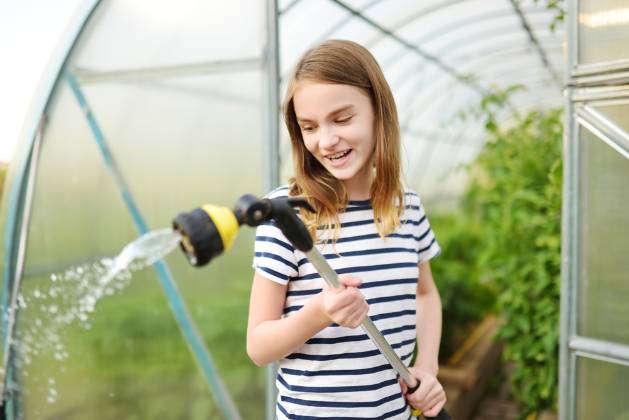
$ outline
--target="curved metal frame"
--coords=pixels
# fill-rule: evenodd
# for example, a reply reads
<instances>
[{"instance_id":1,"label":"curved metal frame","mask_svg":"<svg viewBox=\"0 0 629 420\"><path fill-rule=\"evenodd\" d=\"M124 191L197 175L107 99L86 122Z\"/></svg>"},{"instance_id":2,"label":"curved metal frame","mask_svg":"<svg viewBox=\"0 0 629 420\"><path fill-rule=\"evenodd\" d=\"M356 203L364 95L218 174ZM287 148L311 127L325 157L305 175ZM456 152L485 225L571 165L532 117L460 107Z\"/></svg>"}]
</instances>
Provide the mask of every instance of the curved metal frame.
<instances>
[{"instance_id":1,"label":"curved metal frame","mask_svg":"<svg viewBox=\"0 0 629 420\"><path fill-rule=\"evenodd\" d=\"M7 199L8 207L4 235L3 287L1 297L3 314L7 314L9 302L13 300L12 292L15 283L19 281L15 276L21 273L14 264L18 257L18 249L21 242L25 246L27 238L22 230L24 202L28 195L27 191L30 180L28 174L33 163L32 159L38 124L49 102L51 93L70 52L77 40L86 23L98 5L100 0L91 0L82 3L63 37L62 41L49 62L45 76L41 82L26 116L24 125L20 135L13 162L15 169ZM3 320L3 360L8 363L11 344L10 329L7 318ZM9 399L5 401L6 416L11 419L18 415L16 402L13 398L13 394L9 394ZM4 370L1 374L3 384L6 385L9 366L3 366ZM8 395L2 394L3 399Z\"/></svg>"},{"instance_id":2,"label":"curved metal frame","mask_svg":"<svg viewBox=\"0 0 629 420\"><path fill-rule=\"evenodd\" d=\"M471 60L466 63L465 68L472 70L486 61L498 57L502 57L506 55L518 54L523 50L529 48L525 45L524 47L510 48L495 51L491 54L485 55L479 55L476 60ZM432 98L436 97L435 92L442 90L443 85L451 82L450 78L441 77L437 74L434 78L429 78L428 75L424 76L431 80L431 84L428 90L423 93L422 97ZM415 116L413 103L418 101L421 97L415 96L413 102L406 107L408 113L410 113L408 119ZM526 59L531 59L531 56L521 56ZM404 121L404 118L400 118L401 121ZM435 78L440 78L435 82ZM422 107L423 110L426 107Z\"/></svg>"}]
</instances>

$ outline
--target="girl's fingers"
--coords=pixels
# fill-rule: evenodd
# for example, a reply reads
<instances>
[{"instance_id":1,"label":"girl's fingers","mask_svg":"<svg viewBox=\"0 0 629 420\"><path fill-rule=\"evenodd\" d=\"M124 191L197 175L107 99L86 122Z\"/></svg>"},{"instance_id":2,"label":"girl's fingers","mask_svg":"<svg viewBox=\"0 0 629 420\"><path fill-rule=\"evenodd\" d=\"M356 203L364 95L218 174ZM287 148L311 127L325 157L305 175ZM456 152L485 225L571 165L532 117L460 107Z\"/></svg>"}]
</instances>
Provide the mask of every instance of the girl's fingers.
<instances>
[{"instance_id":1,"label":"girl's fingers","mask_svg":"<svg viewBox=\"0 0 629 420\"><path fill-rule=\"evenodd\" d=\"M351 275L343 275L339 276L339 281L346 287L358 287L362 284L362 280L357 277L355 277Z\"/></svg>"},{"instance_id":2,"label":"girl's fingers","mask_svg":"<svg viewBox=\"0 0 629 420\"><path fill-rule=\"evenodd\" d=\"M445 404L445 400L441 401L427 410L423 411L424 416L431 417L436 417L439 413Z\"/></svg>"},{"instance_id":3,"label":"girl's fingers","mask_svg":"<svg viewBox=\"0 0 629 420\"><path fill-rule=\"evenodd\" d=\"M429 383L430 386L422 390L423 382L417 392L406 397L407 399L413 406L423 410L430 418L437 415L441 407L445 404L446 398L442 386L436 381ZM439 409L434 415L428 414L427 410L429 410L438 405ZM423 394L419 391L423 391Z\"/></svg>"},{"instance_id":4,"label":"girl's fingers","mask_svg":"<svg viewBox=\"0 0 629 420\"><path fill-rule=\"evenodd\" d=\"M431 408L436 406L440 403L445 403L446 397L445 399L445 394L444 392L440 390L436 390L436 392L431 392L427 398L426 399L425 406Z\"/></svg>"},{"instance_id":5,"label":"girl's fingers","mask_svg":"<svg viewBox=\"0 0 629 420\"><path fill-rule=\"evenodd\" d=\"M401 389L401 391L402 395L406 395L408 388L407 384L399 377L398 376L398 381L400 385Z\"/></svg>"}]
</instances>

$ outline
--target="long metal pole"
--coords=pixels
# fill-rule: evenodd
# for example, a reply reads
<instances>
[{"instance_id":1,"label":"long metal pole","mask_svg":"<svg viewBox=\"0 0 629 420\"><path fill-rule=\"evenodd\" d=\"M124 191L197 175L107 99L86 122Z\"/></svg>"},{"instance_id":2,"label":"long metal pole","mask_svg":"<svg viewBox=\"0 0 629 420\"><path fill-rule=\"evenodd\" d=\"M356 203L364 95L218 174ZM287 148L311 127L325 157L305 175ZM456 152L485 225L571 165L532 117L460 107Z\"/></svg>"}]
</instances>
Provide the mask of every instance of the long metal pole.
<instances>
[{"instance_id":1,"label":"long metal pole","mask_svg":"<svg viewBox=\"0 0 629 420\"><path fill-rule=\"evenodd\" d=\"M409 389L417 388L418 384L417 380L411 373L408 368L401 360L370 318L367 315L361 324L362 328L378 348L394 369L409 387ZM304 252L308 259L313 265L328 285L336 288L341 285L338 279L338 275L331 267L319 251L314 246L310 251Z\"/></svg>"}]
</instances>

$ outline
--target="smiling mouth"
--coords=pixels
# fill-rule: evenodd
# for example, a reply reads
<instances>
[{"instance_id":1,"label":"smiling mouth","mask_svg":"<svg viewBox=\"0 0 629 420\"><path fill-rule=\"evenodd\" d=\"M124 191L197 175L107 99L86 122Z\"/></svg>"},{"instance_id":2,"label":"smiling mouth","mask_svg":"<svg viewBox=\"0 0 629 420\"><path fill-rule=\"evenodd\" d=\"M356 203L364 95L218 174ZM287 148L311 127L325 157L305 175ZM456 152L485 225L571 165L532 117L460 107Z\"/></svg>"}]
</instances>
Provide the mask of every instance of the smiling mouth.
<instances>
[{"instance_id":1,"label":"smiling mouth","mask_svg":"<svg viewBox=\"0 0 629 420\"><path fill-rule=\"evenodd\" d=\"M332 161L336 161L341 159L347 156L352 150L353 149L347 149L349 150L332 155L326 156L326 158Z\"/></svg>"}]
</instances>

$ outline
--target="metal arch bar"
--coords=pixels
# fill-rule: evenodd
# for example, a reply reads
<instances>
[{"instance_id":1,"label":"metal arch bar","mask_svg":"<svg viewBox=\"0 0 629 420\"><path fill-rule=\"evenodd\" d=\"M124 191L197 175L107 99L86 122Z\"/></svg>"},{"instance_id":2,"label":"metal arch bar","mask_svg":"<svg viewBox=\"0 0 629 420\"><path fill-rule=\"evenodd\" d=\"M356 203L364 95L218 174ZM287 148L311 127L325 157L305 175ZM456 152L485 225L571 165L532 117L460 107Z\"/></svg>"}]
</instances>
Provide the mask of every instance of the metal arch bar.
<instances>
[{"instance_id":1,"label":"metal arch bar","mask_svg":"<svg viewBox=\"0 0 629 420\"><path fill-rule=\"evenodd\" d=\"M455 79L467 86L482 93L485 92L485 89L456 70L443 62L437 57L430 54L408 41L400 37L391 31L383 27L371 19L365 16L355 9L338 0L329 0L331 1L373 27L382 33L390 37L408 49L419 55L426 60L434 64Z\"/></svg>"},{"instance_id":2,"label":"metal arch bar","mask_svg":"<svg viewBox=\"0 0 629 420\"><path fill-rule=\"evenodd\" d=\"M530 48L527 43L523 45L509 48L509 46L503 47L502 45L499 49L493 48L479 51L475 51L474 57L478 57L476 59L472 58L471 61L469 56L463 55L454 58L465 63L467 67L471 67L470 64L474 64L479 62L483 62L493 58L500 57L509 54L519 53ZM562 42L550 42L546 45L550 48L562 47Z\"/></svg>"},{"instance_id":3,"label":"metal arch bar","mask_svg":"<svg viewBox=\"0 0 629 420\"><path fill-rule=\"evenodd\" d=\"M459 39L453 41L440 47L442 49L446 52L442 56L451 56L453 52L464 50L471 50L471 48L476 43L484 41L487 39L495 39L504 37L517 35L521 33L521 30L510 25L508 26L498 27L482 32L477 32L472 35L467 37L464 43Z\"/></svg>"},{"instance_id":4,"label":"metal arch bar","mask_svg":"<svg viewBox=\"0 0 629 420\"><path fill-rule=\"evenodd\" d=\"M539 99L543 100L540 102L548 102L554 99L556 100L561 98L561 96L555 94L542 96L533 94L530 88L536 86L542 86L547 84L548 78L530 78L525 86L524 94L529 93L528 97L533 98L538 101L531 101L540 103ZM435 141L443 142L449 144L457 144L456 142L446 141L442 141L443 137L435 136L436 132L419 132L408 127L402 133L408 133L412 135L425 137L427 135L432 135ZM443 120L445 121L456 118L456 114L459 108L445 116ZM470 99L471 95L469 95L460 103L465 104Z\"/></svg>"},{"instance_id":5,"label":"metal arch bar","mask_svg":"<svg viewBox=\"0 0 629 420\"><path fill-rule=\"evenodd\" d=\"M438 38L452 30L459 30L473 24L498 17L502 17L508 14L512 14L511 9L506 9L501 11L477 15L449 23L441 27L421 36L415 40L416 44L420 45ZM383 68L392 65L404 56L404 49L399 52L383 63ZM545 10L538 8L531 8L533 9L527 10L529 14L534 13L546 13Z\"/></svg>"},{"instance_id":6,"label":"metal arch bar","mask_svg":"<svg viewBox=\"0 0 629 420\"><path fill-rule=\"evenodd\" d=\"M468 67L472 64L479 61L482 62L495 57L499 57L506 54L518 53L529 49L528 44L512 47L511 43L506 45L502 45L498 48L494 47L490 49L482 50L475 50L473 56L472 54L464 55L460 55L453 58L454 65L458 65L462 63ZM553 43L548 43L549 48L555 48L557 45L561 46L561 44ZM406 74L417 71L417 69L412 69L408 72ZM455 51L460 48L455 46L453 49ZM468 69L463 73L468 74ZM409 78L402 78L406 81ZM425 66L421 66L420 69L424 67Z\"/></svg>"},{"instance_id":7,"label":"metal arch bar","mask_svg":"<svg viewBox=\"0 0 629 420\"><path fill-rule=\"evenodd\" d=\"M189 313L173 279L168 266L162 259L153 264L162 287L165 293L176 321L206 380L219 407L227 419L237 419L241 418L234 403L231 398L215 367L211 356L203 341L202 337ZM103 134L92 112L82 91L73 75L67 70L65 77L88 123L91 132L96 142L106 167L112 176L131 215L134 225L141 235L150 231L140 211L121 172L118 167L107 145Z\"/></svg>"},{"instance_id":8,"label":"metal arch bar","mask_svg":"<svg viewBox=\"0 0 629 420\"><path fill-rule=\"evenodd\" d=\"M405 17L399 21L392 24L392 26L399 30L403 28L412 22L422 19L431 14L450 7L458 5L466 1L471 1L469 0L444 0L441 2L433 5L424 9L418 11L412 14ZM383 39L382 35L376 39L373 39L368 45L372 47Z\"/></svg>"},{"instance_id":9,"label":"metal arch bar","mask_svg":"<svg viewBox=\"0 0 629 420\"><path fill-rule=\"evenodd\" d=\"M489 59L505 55L519 53L528 49L528 46L524 45L524 46L501 48L497 49L493 48L490 50L485 50L478 52L470 61L464 56L458 56L455 60L465 62L466 73L470 74L470 70L466 69L470 67L475 68L469 64L478 64L488 60ZM404 82L408 81L408 76L417 75L417 68L411 68L406 73L399 75L391 85L395 89L398 79L402 79ZM436 83L441 83L448 80L441 74L438 74L434 77L441 79ZM431 78L431 85L435 86L435 78ZM524 57L528 60L528 56L522 56Z\"/></svg>"},{"instance_id":10,"label":"metal arch bar","mask_svg":"<svg viewBox=\"0 0 629 420\"><path fill-rule=\"evenodd\" d=\"M354 15L350 13L344 18L340 21L332 24L332 26L322 35L317 38L313 43L316 44L325 40L331 37L338 29L346 24L351 21ZM383 0L372 0L372 2L365 5L362 9L357 11L358 14L361 14L374 5ZM282 74L280 72L280 81L286 79L288 73ZM293 7L292 6L293 4L298 2L301 0L295 0L295 2L289 6ZM290 72L292 69L289 67L286 72ZM283 14L284 12L280 13Z\"/></svg>"},{"instance_id":11,"label":"metal arch bar","mask_svg":"<svg viewBox=\"0 0 629 420\"><path fill-rule=\"evenodd\" d=\"M42 115L34 141L32 151L28 161L28 175L25 180L26 184L24 187L23 198L22 217L19 223L19 235L15 258L14 275L12 279L10 299L10 305L2 312L7 318L6 325L3 332L3 372L5 372L5 381L0 383L0 394L3 400L8 393L13 413L19 413L18 418L22 413L20 405L15 393L20 387L16 384L17 380L14 376L16 372L14 362L15 355L13 343L13 339L18 312L17 300L23 276L26 252L32 207L32 203L41 149L42 140L46 117Z\"/></svg>"},{"instance_id":12,"label":"metal arch bar","mask_svg":"<svg viewBox=\"0 0 629 420\"><path fill-rule=\"evenodd\" d=\"M124 69L108 71L101 71L83 68L74 68L73 73L79 82L83 84L92 83L98 83L116 81L137 81L161 79L187 76L237 72L255 70L259 69L263 61L261 57L252 57L235 60L223 60L155 67L132 69Z\"/></svg>"},{"instance_id":13,"label":"metal arch bar","mask_svg":"<svg viewBox=\"0 0 629 420\"><path fill-rule=\"evenodd\" d=\"M286 13L300 2L302 0L293 0L292 2L287 5L284 9L280 10L277 11L277 15L282 15Z\"/></svg>"},{"instance_id":14,"label":"metal arch bar","mask_svg":"<svg viewBox=\"0 0 629 420\"><path fill-rule=\"evenodd\" d=\"M24 193L28 180L29 163L33 152L33 145L40 122L56 80L65 60L72 48L87 21L98 5L98 0L89 0L84 2L77 8L74 16L50 60L28 110L17 144L23 146L18 148L12 163L13 171L10 188L6 193L7 209L3 242L4 253L3 258L3 284L0 299L0 304L3 314L7 314L15 271L14 261L19 239L19 233L18 228L22 214ZM9 399L5 405L7 418L11 419L15 418L16 401ZM8 333L7 317L2 320L3 336ZM6 379L6 371L0 373L3 383Z\"/></svg>"},{"instance_id":15,"label":"metal arch bar","mask_svg":"<svg viewBox=\"0 0 629 420\"><path fill-rule=\"evenodd\" d=\"M535 95L535 92L532 91L531 87L546 85L549 79L544 77L531 77L527 79L524 79L523 84L525 89L523 93L528 93L530 96L539 97L539 95ZM456 113L458 113L461 108L457 108L442 120L446 121L451 118L454 118ZM460 103L465 104L469 100L472 95L467 95ZM410 119L408 124L404 127L406 132L410 128ZM553 94L553 97L561 98L561 95ZM422 112L426 109L424 108L420 108ZM445 98L448 95L444 95ZM443 101L447 100L447 99L443 99ZM434 103L437 104L436 100Z\"/></svg>"},{"instance_id":16,"label":"metal arch bar","mask_svg":"<svg viewBox=\"0 0 629 420\"><path fill-rule=\"evenodd\" d=\"M338 29L346 24L353 19L354 15L350 13L341 21L336 24L330 29L318 38L318 39L315 43L321 42L331 37ZM358 13L363 14L370 8L383 0L373 0L369 3L363 6L363 8L358 11Z\"/></svg>"},{"instance_id":17,"label":"metal arch bar","mask_svg":"<svg viewBox=\"0 0 629 420\"><path fill-rule=\"evenodd\" d=\"M500 56L509 55L514 53L518 53L524 49L529 47L517 47L519 48L514 48L499 50L489 56L481 56L477 59L466 63L466 68L472 70L486 61L491 58L495 58L496 56ZM430 98L435 97L431 93L437 90L441 89L442 85L448 82L448 79L441 77L441 80L434 82L434 78L431 79L433 82L430 87L429 92L425 92L422 96ZM414 116L412 113L415 106L413 105L420 97L415 95L414 99L408 107L410 115L405 119L407 120ZM422 111L426 111L427 107L421 107ZM439 78L439 75L435 76Z\"/></svg>"},{"instance_id":18,"label":"metal arch bar","mask_svg":"<svg viewBox=\"0 0 629 420\"><path fill-rule=\"evenodd\" d=\"M400 106L400 109L405 109L405 115L400 118L402 122L401 127L405 130L413 119L415 119L436 105L438 101L432 99L436 96L432 92L441 91L444 84L449 83L449 79L442 78L441 80L431 85L427 92L425 92L420 96L417 95L413 96L411 102L406 106ZM421 87L421 80L414 85L413 91ZM441 95L444 101L447 97L447 95ZM451 91L454 87L453 85L450 89Z\"/></svg>"},{"instance_id":19,"label":"metal arch bar","mask_svg":"<svg viewBox=\"0 0 629 420\"><path fill-rule=\"evenodd\" d=\"M412 168L419 168L409 173L409 178L413 179L424 174L430 162L429 158L431 157L434 150L434 144L430 143L427 147L428 148L427 153L422 155L422 160L423 164L412 166ZM438 142L455 145L461 143L455 140L463 138L460 135L469 128L464 127L445 141L440 141L436 138L436 142ZM458 161L458 155L461 148L459 147L453 159L454 164L449 171L447 169L442 177L450 176L449 175L452 171ZM415 156L419 153L420 148L417 146L414 150L409 160L413 161ZM484 130L480 129L478 130L478 138L481 138L484 134ZM475 141L466 146L475 147L477 142ZM497 118L499 122L503 122L511 117L504 119ZM554 98L556 95L553 95L553 100ZM422 152L426 152L424 149Z\"/></svg>"},{"instance_id":20,"label":"metal arch bar","mask_svg":"<svg viewBox=\"0 0 629 420\"><path fill-rule=\"evenodd\" d=\"M430 142L436 142L444 144L455 145L460 144L451 137L444 137L439 135L441 134L437 131L417 130L409 129L403 133L412 137L419 138L423 141ZM473 145L465 144L461 146L471 146Z\"/></svg>"},{"instance_id":21,"label":"metal arch bar","mask_svg":"<svg viewBox=\"0 0 629 420\"><path fill-rule=\"evenodd\" d=\"M443 179L447 179L451 174L457 170L459 163L465 163L464 159L459 159L459 155L462 148L457 148L452 160L454 163L448 168L443 171L437 178ZM484 142L480 141L486 136L485 130L481 126L477 126L471 137L473 139L467 146L471 148L480 148ZM504 118L498 118L499 124L503 124L505 121L509 121L512 117L508 116L510 117ZM416 178L418 174L412 173L409 175L409 179L412 180ZM455 140L457 135L451 136ZM423 179L419 179L420 186ZM450 140L451 143L457 143L454 141ZM541 102L547 102L546 100ZM423 173L426 171L422 171L422 175Z\"/></svg>"},{"instance_id":22,"label":"metal arch bar","mask_svg":"<svg viewBox=\"0 0 629 420\"><path fill-rule=\"evenodd\" d=\"M558 74L554 68L549 61L546 52L539 42L532 30L526 17L520 7L515 0L509 0L513 7L516 13L520 20L522 27L526 32L531 43L536 49L540 56L542 63L547 69L551 74L556 83L561 89L563 86L560 78Z\"/></svg>"},{"instance_id":23,"label":"metal arch bar","mask_svg":"<svg viewBox=\"0 0 629 420\"><path fill-rule=\"evenodd\" d=\"M432 41L452 32L453 31L458 31L472 25L492 19L504 17L508 15L512 15L512 9L503 9L505 10L494 11L467 17L465 19L461 19L454 21L448 23L427 33L423 34L415 40L415 43L422 45L421 44ZM525 10L530 14L547 14L546 10L538 8L529 8Z\"/></svg>"},{"instance_id":24,"label":"metal arch bar","mask_svg":"<svg viewBox=\"0 0 629 420\"><path fill-rule=\"evenodd\" d=\"M471 71L479 65L480 65L488 59L510 54L517 53L529 47L526 46L522 46L520 47L495 50L491 54L483 55L481 53L480 58L466 62L466 67ZM440 90L443 84L448 82L450 80L437 73L434 78L429 78L432 82L429 91L424 93L423 97L433 98L432 92ZM406 128L411 118L415 116L413 113L415 108L415 103L419 100L420 96L413 96L413 99L407 107L408 111L407 118L401 118L402 122L402 127ZM436 102L431 101L429 105L421 108L421 112L423 112ZM415 83L413 90L414 91L421 86L421 81ZM410 80L413 78L410 77L405 80ZM434 82L436 78L438 81Z\"/></svg>"}]
</instances>

